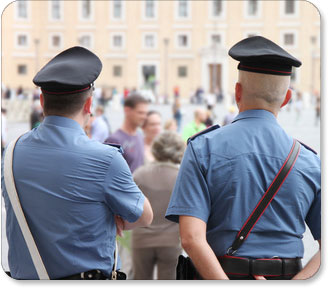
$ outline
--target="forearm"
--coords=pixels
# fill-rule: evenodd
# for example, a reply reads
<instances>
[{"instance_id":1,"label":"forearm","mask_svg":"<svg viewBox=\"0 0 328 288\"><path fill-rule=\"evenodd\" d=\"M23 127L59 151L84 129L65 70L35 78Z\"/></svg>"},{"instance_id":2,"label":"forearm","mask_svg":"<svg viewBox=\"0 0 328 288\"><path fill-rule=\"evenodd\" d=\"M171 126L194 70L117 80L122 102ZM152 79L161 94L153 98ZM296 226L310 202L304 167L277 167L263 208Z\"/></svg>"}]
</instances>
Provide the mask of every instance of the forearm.
<instances>
[{"instance_id":1,"label":"forearm","mask_svg":"<svg viewBox=\"0 0 328 288\"><path fill-rule=\"evenodd\" d=\"M229 279L223 270L213 251L206 241L195 241L184 247L187 253L192 260L198 272L199 272L203 279L210 280L227 280Z\"/></svg>"},{"instance_id":2,"label":"forearm","mask_svg":"<svg viewBox=\"0 0 328 288\"><path fill-rule=\"evenodd\" d=\"M144 226L142 224L139 224L139 221L134 222L132 223L125 220L123 220L124 224L123 229L124 231L128 230L132 230L138 227ZM146 226L148 225L144 225L145 226Z\"/></svg>"},{"instance_id":3,"label":"forearm","mask_svg":"<svg viewBox=\"0 0 328 288\"><path fill-rule=\"evenodd\" d=\"M321 250L319 250L307 264L298 274L294 276L293 280L303 280L311 278L318 270L320 266L321 260Z\"/></svg>"},{"instance_id":4,"label":"forearm","mask_svg":"<svg viewBox=\"0 0 328 288\"><path fill-rule=\"evenodd\" d=\"M138 220L132 223L133 222L129 222L123 219L124 224L123 226L123 230L131 230L138 227L143 227L148 226L151 224L153 217L153 212L150 204L148 199L146 197L144 201L143 212L141 216L140 216Z\"/></svg>"}]
</instances>

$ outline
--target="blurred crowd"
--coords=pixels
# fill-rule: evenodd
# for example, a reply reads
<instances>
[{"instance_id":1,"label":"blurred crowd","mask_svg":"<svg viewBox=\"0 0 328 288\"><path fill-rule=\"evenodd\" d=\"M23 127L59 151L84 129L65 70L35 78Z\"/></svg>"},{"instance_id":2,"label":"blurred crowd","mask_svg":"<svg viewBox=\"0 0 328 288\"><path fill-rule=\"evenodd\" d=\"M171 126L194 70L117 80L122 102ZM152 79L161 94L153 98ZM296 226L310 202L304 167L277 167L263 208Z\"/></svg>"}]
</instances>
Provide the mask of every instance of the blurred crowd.
<instances>
[{"instance_id":1,"label":"blurred crowd","mask_svg":"<svg viewBox=\"0 0 328 288\"><path fill-rule=\"evenodd\" d=\"M150 104L154 100L134 89L128 90L126 87L121 95L114 89L96 89L94 93L94 103L93 112L88 123L85 128L85 132L90 138L105 144L117 144L121 146L124 152L124 156L133 174L134 180L151 203L154 213L154 220L149 227L136 229L131 232L125 232L123 238L119 240L122 263L122 270L127 272L129 279L175 279L175 272L176 262L182 250L179 238L179 225L165 219L165 214L176 179L188 138L214 124L219 123L214 111L215 104L222 102L224 96L221 92L206 95L200 87L190 97L190 102L198 105L194 110L193 120L182 127L182 119L184 115L183 104L178 87L175 87L172 104L172 117L164 122L160 110L150 110ZM113 131L111 124L105 112L107 107L116 97L123 106L124 118L118 130ZM40 91L36 89L33 93L33 99L30 118L30 129L36 128L43 121L43 111L38 99ZM235 105L231 105L226 114L221 116L223 120L221 124L226 125L232 122L237 114L237 109ZM6 133L7 129L6 116L8 111L2 107L2 149L4 148L7 138ZM297 118L301 117L303 106L302 93L297 93L293 103L297 113ZM320 94L315 92L316 126L320 121ZM27 94L20 86L15 93L16 99L27 99ZM14 93L8 87L2 91L2 99L11 99Z\"/></svg>"}]
</instances>

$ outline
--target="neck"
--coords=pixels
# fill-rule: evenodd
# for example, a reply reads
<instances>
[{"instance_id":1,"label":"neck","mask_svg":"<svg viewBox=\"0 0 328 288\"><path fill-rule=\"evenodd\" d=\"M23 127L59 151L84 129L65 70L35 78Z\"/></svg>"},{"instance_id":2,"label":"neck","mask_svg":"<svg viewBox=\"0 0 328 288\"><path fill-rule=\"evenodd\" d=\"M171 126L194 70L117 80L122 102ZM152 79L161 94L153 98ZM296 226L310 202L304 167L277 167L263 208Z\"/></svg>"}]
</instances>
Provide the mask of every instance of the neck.
<instances>
[{"instance_id":1,"label":"neck","mask_svg":"<svg viewBox=\"0 0 328 288\"><path fill-rule=\"evenodd\" d=\"M82 128L83 129L84 129L90 117L90 114L87 114L83 115L79 113L79 114L72 116L67 116L67 118L69 118L79 123Z\"/></svg>"},{"instance_id":2,"label":"neck","mask_svg":"<svg viewBox=\"0 0 328 288\"><path fill-rule=\"evenodd\" d=\"M152 138L148 136L147 138L147 135L144 139L144 143L147 145L151 145L153 141L153 139Z\"/></svg>"},{"instance_id":3,"label":"neck","mask_svg":"<svg viewBox=\"0 0 328 288\"><path fill-rule=\"evenodd\" d=\"M79 114L73 115L55 115L49 114L51 115L46 115L44 114L45 118L47 116L60 116L65 117L71 119L75 121L84 129L89 119L90 115L88 114L82 115L80 112Z\"/></svg>"},{"instance_id":4,"label":"neck","mask_svg":"<svg viewBox=\"0 0 328 288\"><path fill-rule=\"evenodd\" d=\"M122 130L126 133L130 135L135 135L137 131L137 129L138 127L132 124L132 123L125 119L125 122L124 120L122 127L121 125L121 130Z\"/></svg>"},{"instance_id":5,"label":"neck","mask_svg":"<svg viewBox=\"0 0 328 288\"><path fill-rule=\"evenodd\" d=\"M249 110L265 110L272 113L276 118L277 118L279 111L279 109L276 109L276 108L264 103L254 103L248 104L242 103L238 103L239 114L240 113Z\"/></svg>"}]
</instances>

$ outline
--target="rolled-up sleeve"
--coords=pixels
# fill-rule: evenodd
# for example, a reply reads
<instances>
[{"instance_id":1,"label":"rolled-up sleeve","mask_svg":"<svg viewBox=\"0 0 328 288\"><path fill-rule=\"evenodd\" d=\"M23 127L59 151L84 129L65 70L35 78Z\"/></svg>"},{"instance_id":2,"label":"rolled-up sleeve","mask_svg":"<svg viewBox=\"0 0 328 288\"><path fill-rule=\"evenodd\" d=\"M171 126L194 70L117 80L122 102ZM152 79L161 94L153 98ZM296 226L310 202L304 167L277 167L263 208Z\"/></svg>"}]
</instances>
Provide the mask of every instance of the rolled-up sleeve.
<instances>
[{"instance_id":1,"label":"rolled-up sleeve","mask_svg":"<svg viewBox=\"0 0 328 288\"><path fill-rule=\"evenodd\" d=\"M183 215L195 217L207 222L209 217L211 204L210 195L206 181L206 180L200 168L191 142L189 143L183 158L177 179L170 201L166 214L166 218L174 222L179 222L179 216Z\"/></svg>"},{"instance_id":2,"label":"rolled-up sleeve","mask_svg":"<svg viewBox=\"0 0 328 288\"><path fill-rule=\"evenodd\" d=\"M117 151L114 155L109 168L104 182L105 196L105 200L107 204L115 215L119 215L125 220L132 223L139 219L143 212L143 208L145 197L138 187L135 183L132 176L129 168L126 162L121 153Z\"/></svg>"}]
</instances>

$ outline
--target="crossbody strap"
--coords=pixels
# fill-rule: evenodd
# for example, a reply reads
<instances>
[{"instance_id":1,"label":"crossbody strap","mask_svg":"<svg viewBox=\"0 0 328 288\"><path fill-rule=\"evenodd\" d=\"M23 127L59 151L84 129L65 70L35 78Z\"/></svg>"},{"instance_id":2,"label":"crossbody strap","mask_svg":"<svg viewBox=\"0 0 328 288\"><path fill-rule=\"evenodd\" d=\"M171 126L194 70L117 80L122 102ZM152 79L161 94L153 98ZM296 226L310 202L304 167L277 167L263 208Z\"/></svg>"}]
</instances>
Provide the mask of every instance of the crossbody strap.
<instances>
[{"instance_id":1,"label":"crossbody strap","mask_svg":"<svg viewBox=\"0 0 328 288\"><path fill-rule=\"evenodd\" d=\"M232 255L237 252L237 251L247 238L257 222L260 218L275 196L284 182L294 165L299 154L301 145L298 141L294 139L292 147L284 163L275 177L273 181L252 212L237 235L231 247L227 250L227 255Z\"/></svg>"},{"instance_id":2,"label":"crossbody strap","mask_svg":"<svg viewBox=\"0 0 328 288\"><path fill-rule=\"evenodd\" d=\"M13 152L17 141L20 137L15 140L10 142L6 150L4 161L4 176L5 184L7 192L9 198L14 212L26 243L39 278L39 279L44 280L49 280L49 277L37 247L32 234L30 230L23 211L20 202L16 189L13 172Z\"/></svg>"},{"instance_id":3,"label":"crossbody strap","mask_svg":"<svg viewBox=\"0 0 328 288\"><path fill-rule=\"evenodd\" d=\"M115 242L114 260L114 264L111 276L111 280L117 280L117 271L118 255L118 250L117 239Z\"/></svg>"}]
</instances>

